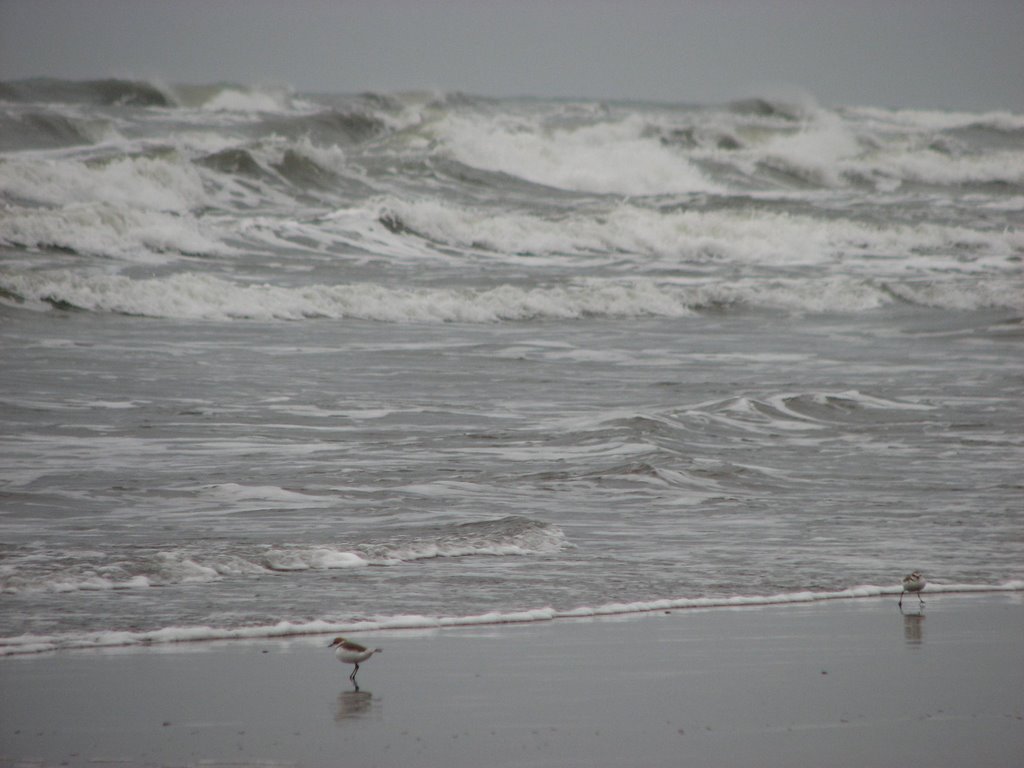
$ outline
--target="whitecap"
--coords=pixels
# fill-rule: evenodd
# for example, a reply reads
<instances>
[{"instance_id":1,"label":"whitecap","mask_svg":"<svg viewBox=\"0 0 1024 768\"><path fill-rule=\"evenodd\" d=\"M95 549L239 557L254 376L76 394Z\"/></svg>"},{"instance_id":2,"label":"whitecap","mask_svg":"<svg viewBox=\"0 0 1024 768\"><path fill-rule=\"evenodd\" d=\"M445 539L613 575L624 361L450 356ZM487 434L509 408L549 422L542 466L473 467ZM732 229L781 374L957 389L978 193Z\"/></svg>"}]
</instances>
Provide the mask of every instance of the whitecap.
<instances>
[{"instance_id":1,"label":"whitecap","mask_svg":"<svg viewBox=\"0 0 1024 768\"><path fill-rule=\"evenodd\" d=\"M45 248L59 248L82 254L114 257L135 263L156 264L171 261L171 254L204 255L225 255L234 253L234 249L222 243L191 215L147 210L102 203L76 203L57 209L8 207L0 210L0 243L36 249Z\"/></svg>"},{"instance_id":2,"label":"whitecap","mask_svg":"<svg viewBox=\"0 0 1024 768\"><path fill-rule=\"evenodd\" d=\"M448 150L459 161L477 168L505 173L534 183L562 189L603 194L648 195L712 192L720 189L682 154L661 144L656 137L645 135L645 122L639 116L575 127L549 128L535 121L473 115L455 115L444 118L438 128Z\"/></svg>"}]
</instances>

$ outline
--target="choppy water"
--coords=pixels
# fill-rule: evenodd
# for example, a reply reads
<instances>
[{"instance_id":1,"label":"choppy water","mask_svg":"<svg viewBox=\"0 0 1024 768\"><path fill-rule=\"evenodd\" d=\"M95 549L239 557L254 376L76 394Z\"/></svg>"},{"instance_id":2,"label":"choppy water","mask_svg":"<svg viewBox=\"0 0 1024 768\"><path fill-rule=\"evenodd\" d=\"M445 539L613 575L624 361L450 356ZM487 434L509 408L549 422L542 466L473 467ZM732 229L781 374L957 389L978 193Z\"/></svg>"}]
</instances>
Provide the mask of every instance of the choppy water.
<instances>
[{"instance_id":1,"label":"choppy water","mask_svg":"<svg viewBox=\"0 0 1024 768\"><path fill-rule=\"evenodd\" d=\"M170 87L148 83L28 81L0 87L0 654L69 646L369 626L414 626L688 604L882 593L916 567L938 588L1024 587L1024 278L1024 115L930 112L755 101L696 106L482 99L454 94L324 96L226 86Z\"/></svg>"}]
</instances>

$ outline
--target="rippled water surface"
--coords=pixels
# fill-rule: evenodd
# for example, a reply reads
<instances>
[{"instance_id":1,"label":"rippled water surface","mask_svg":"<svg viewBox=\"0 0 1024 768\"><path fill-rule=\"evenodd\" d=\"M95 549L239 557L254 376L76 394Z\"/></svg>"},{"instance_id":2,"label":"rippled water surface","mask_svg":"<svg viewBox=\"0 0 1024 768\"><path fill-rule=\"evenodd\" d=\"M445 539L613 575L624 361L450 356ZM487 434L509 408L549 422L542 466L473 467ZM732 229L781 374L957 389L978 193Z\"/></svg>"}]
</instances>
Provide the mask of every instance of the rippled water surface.
<instances>
[{"instance_id":1,"label":"rippled water surface","mask_svg":"<svg viewBox=\"0 0 1024 768\"><path fill-rule=\"evenodd\" d=\"M1023 280L1024 116L852 109L759 102L698 106L496 101L433 94L316 96L228 87L159 88L142 82L0 84L0 367L0 654L72 645L307 630L372 622L387 627L642 606L668 600L752 598L890 587L916 567L938 588L1011 585L1024 578Z\"/></svg>"}]
</instances>

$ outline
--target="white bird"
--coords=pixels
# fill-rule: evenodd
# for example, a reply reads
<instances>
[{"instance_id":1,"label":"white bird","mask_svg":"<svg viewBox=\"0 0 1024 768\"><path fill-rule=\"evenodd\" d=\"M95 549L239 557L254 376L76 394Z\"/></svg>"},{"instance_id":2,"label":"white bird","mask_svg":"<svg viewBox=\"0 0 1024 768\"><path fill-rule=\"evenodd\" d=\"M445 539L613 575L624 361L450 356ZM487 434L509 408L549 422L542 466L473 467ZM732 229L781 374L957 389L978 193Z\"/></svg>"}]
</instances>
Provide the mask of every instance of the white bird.
<instances>
[{"instance_id":1,"label":"white bird","mask_svg":"<svg viewBox=\"0 0 1024 768\"><path fill-rule=\"evenodd\" d=\"M347 664L354 664L354 669L348 678L354 682L359 668L359 664L367 660L375 653L382 652L382 649L378 648L369 649L364 646L339 636L335 638L329 646L335 649L335 655L338 660Z\"/></svg>"},{"instance_id":2,"label":"white bird","mask_svg":"<svg viewBox=\"0 0 1024 768\"><path fill-rule=\"evenodd\" d=\"M921 605L925 604L920 593L927 584L921 572L915 571L912 573L904 576L902 580L902 586L903 590L901 593L898 605L902 608L902 603L903 595L907 592L917 593Z\"/></svg>"}]
</instances>

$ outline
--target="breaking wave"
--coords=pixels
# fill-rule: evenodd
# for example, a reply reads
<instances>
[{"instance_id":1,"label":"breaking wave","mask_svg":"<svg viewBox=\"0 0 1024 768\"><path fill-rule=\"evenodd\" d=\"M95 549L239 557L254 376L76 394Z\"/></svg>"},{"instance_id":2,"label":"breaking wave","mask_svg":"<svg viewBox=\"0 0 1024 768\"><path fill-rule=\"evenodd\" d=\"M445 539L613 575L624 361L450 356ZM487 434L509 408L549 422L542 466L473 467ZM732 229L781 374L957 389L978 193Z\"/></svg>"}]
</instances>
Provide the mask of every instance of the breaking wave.
<instances>
[{"instance_id":1,"label":"breaking wave","mask_svg":"<svg viewBox=\"0 0 1024 768\"><path fill-rule=\"evenodd\" d=\"M152 82L111 79L74 81L43 78L0 82L0 101L45 103L50 102L112 106L153 107L170 107L177 103L166 89Z\"/></svg>"},{"instance_id":2,"label":"breaking wave","mask_svg":"<svg viewBox=\"0 0 1024 768\"><path fill-rule=\"evenodd\" d=\"M1020 281L1003 278L908 282L847 278L666 282L649 279L589 279L538 286L505 284L490 288L400 288L368 283L284 287L265 284L241 284L203 273L182 273L163 278L136 279L120 275L84 275L70 269L30 273L0 272L0 299L13 306L50 307L150 317L213 321L252 320L354 319L390 323L491 323L539 320L632 317L684 317L698 311L735 307L803 313L868 312L898 303L958 310L996 308L1024 311L1024 292Z\"/></svg>"},{"instance_id":3,"label":"breaking wave","mask_svg":"<svg viewBox=\"0 0 1024 768\"><path fill-rule=\"evenodd\" d=\"M327 543L307 544L275 544L252 550L211 548L198 546L157 550L114 548L103 551L67 551L55 557L28 549L7 551L0 573L0 594L42 592L62 593L136 589L215 582L227 578L258 577L276 573L371 567L391 567L413 562L443 558L536 556L558 552L572 545L558 526L520 516L509 517L398 533L391 538L342 546ZM242 505L255 499L271 506L317 505L317 497L271 488L244 488L232 486L219 489L226 499Z\"/></svg>"}]
</instances>

